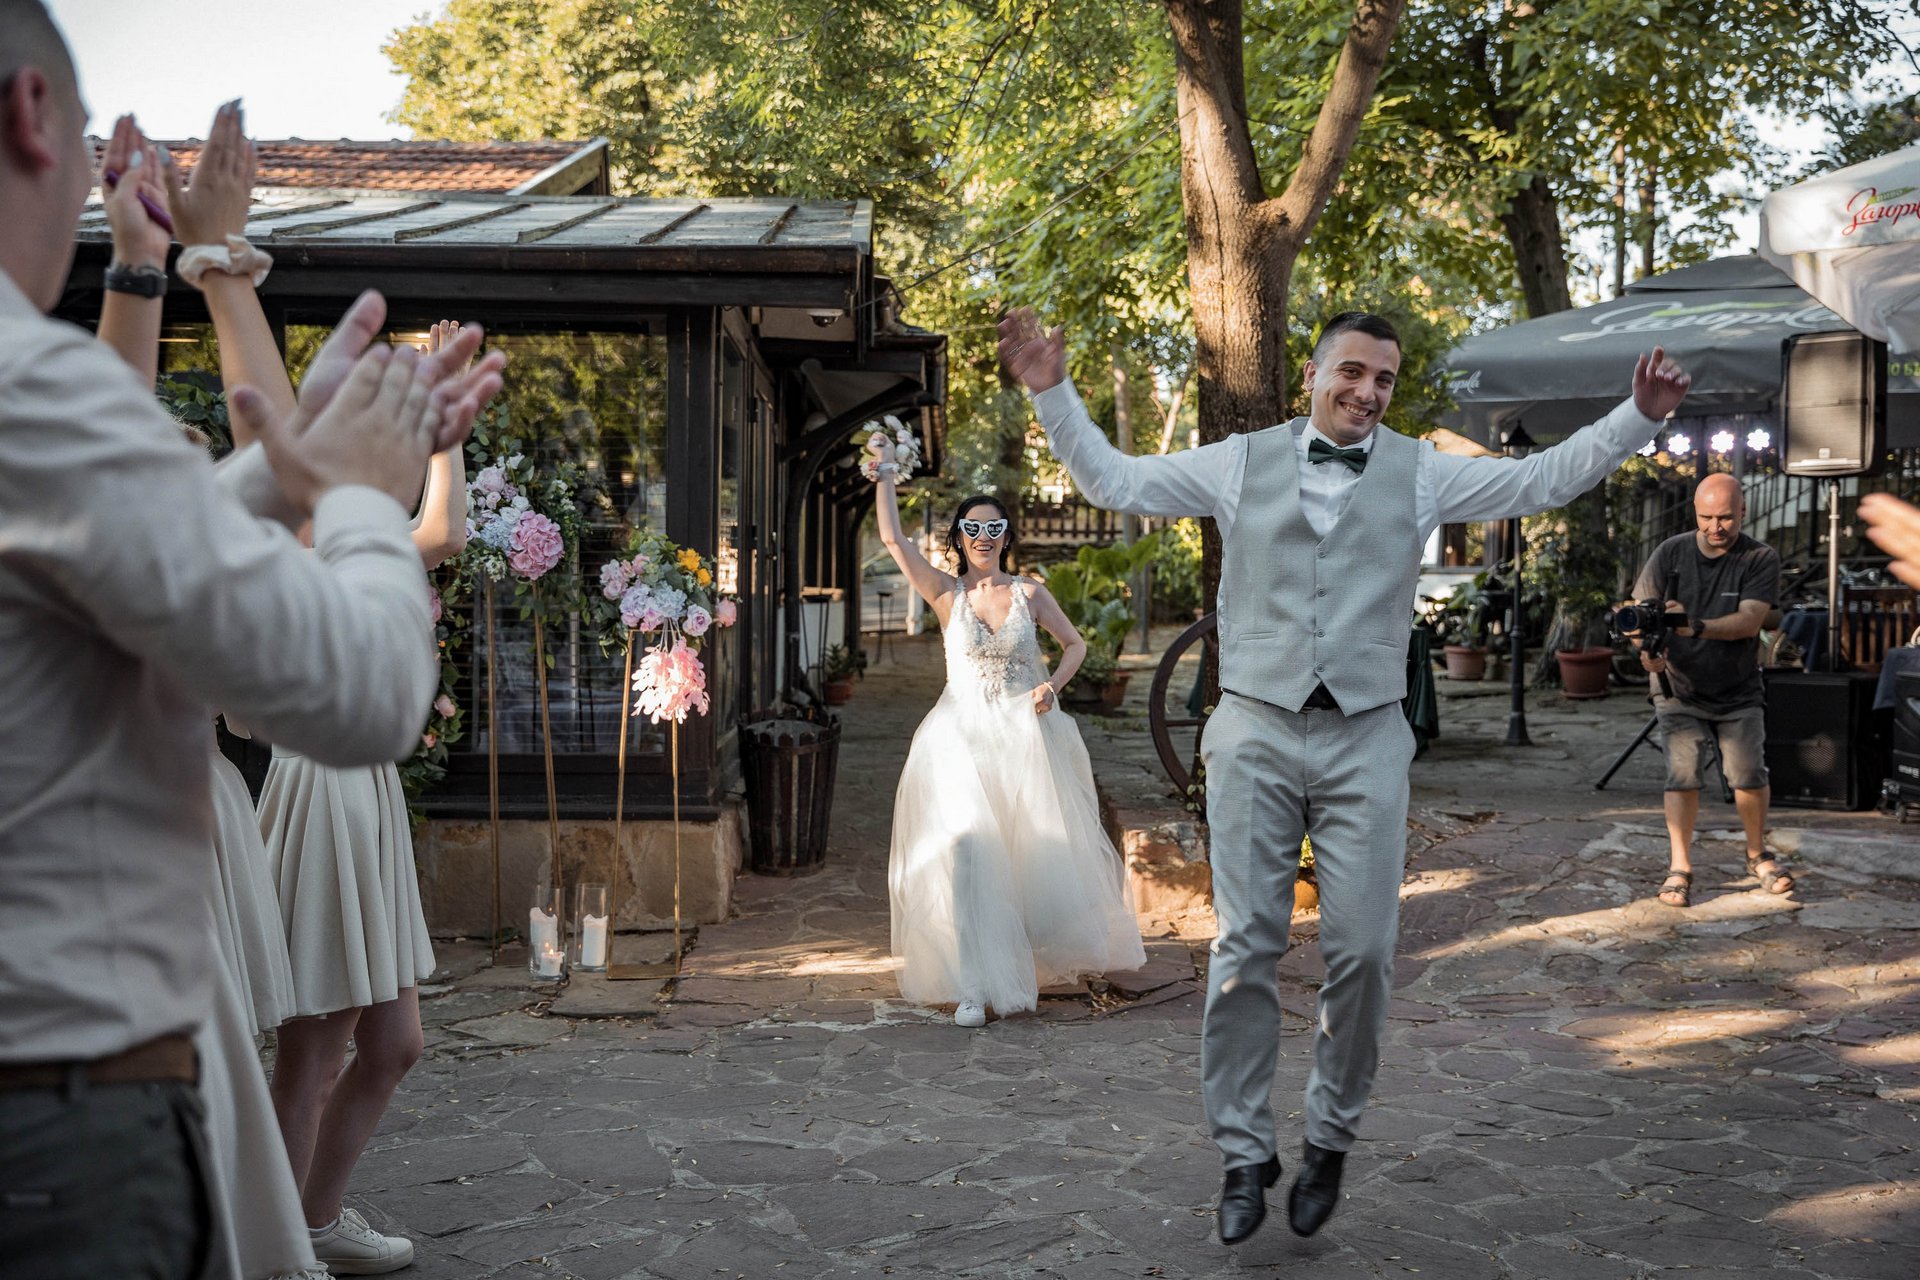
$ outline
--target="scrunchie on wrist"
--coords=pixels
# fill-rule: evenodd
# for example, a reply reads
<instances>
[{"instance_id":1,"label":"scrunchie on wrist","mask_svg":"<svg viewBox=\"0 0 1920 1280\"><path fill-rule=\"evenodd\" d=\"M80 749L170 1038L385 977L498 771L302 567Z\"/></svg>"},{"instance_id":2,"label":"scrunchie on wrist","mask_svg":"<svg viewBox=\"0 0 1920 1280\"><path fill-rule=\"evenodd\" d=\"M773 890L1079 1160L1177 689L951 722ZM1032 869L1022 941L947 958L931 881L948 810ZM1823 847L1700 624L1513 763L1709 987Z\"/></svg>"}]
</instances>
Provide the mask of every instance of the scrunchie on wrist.
<instances>
[{"instance_id":1,"label":"scrunchie on wrist","mask_svg":"<svg viewBox=\"0 0 1920 1280\"><path fill-rule=\"evenodd\" d=\"M272 258L239 235L228 235L224 244L196 244L183 249L175 265L175 270L184 282L196 288L200 287L202 278L208 270L249 277L256 288L266 279L272 265Z\"/></svg>"}]
</instances>

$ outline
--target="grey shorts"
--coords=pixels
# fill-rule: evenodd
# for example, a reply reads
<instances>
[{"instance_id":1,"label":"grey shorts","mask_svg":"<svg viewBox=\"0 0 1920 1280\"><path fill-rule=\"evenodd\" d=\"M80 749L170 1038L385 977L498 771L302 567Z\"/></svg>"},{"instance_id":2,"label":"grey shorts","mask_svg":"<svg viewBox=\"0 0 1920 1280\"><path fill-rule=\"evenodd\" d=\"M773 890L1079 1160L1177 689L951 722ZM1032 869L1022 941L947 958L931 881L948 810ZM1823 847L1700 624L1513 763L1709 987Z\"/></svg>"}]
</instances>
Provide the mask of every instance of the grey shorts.
<instances>
[{"instance_id":1,"label":"grey shorts","mask_svg":"<svg viewBox=\"0 0 1920 1280\"><path fill-rule=\"evenodd\" d=\"M1663 736L1667 772L1666 791L1697 791L1702 789L1709 738L1717 742L1721 769L1729 785L1736 790L1756 790L1767 786L1768 776L1764 761L1765 711L1761 706L1718 715L1677 703L1659 707L1657 717Z\"/></svg>"}]
</instances>

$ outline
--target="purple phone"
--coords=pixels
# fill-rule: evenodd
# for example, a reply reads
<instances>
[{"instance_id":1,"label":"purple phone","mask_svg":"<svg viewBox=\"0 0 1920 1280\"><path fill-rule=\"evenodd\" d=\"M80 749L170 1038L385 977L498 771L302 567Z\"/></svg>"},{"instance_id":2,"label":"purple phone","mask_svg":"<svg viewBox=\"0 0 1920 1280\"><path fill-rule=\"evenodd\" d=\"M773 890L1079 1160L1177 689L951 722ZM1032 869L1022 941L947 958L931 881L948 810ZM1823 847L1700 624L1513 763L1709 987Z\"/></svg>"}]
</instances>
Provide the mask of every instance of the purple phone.
<instances>
[{"instance_id":1,"label":"purple phone","mask_svg":"<svg viewBox=\"0 0 1920 1280\"><path fill-rule=\"evenodd\" d=\"M170 234L174 231L174 226L166 210L153 201L145 192L139 192L136 197L151 219L162 229ZM116 187L121 175L119 171L110 169L103 173L103 184L110 190Z\"/></svg>"}]
</instances>

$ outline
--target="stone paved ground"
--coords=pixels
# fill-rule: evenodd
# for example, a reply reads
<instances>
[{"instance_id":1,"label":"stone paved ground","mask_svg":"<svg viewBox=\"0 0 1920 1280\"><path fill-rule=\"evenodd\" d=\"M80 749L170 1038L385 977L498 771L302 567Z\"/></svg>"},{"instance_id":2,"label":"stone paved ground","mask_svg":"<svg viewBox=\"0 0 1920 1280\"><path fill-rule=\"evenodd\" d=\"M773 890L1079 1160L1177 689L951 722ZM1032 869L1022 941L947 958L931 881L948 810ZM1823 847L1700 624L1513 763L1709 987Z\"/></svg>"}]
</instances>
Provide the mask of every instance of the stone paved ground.
<instances>
[{"instance_id":1,"label":"stone paved ground","mask_svg":"<svg viewBox=\"0 0 1920 1280\"><path fill-rule=\"evenodd\" d=\"M1740 869L1737 843L1708 841L1695 909L1681 913L1651 900L1662 858L1656 752L1645 751L1605 796L1589 782L1638 724L1644 707L1624 696L1581 707L1535 698L1533 749L1504 748L1505 703L1494 688L1449 688L1440 742L1418 763L1398 991L1374 1105L1349 1168L1346 1201L1322 1235L1302 1242L1275 1216L1251 1243L1229 1252L1212 1239L1217 1160L1203 1136L1196 1076L1204 947L1155 939L1145 973L1043 1000L1039 1013L970 1032L896 998L887 967L885 860L892 784L910 731L937 688L933 651L923 645L871 670L847 715L830 866L811 879L745 879L736 919L702 930L677 984L581 984L555 999L469 944L443 944L444 980L425 994L430 1046L356 1175L356 1197L377 1224L417 1239L417 1277L1011 1277L1420 1277L1424 1280L1913 1279L1920 1257L1920 840L1875 816L1780 813L1783 844L1798 846L1804 887L1793 902L1760 897ZM1289 1028L1276 1092L1283 1160L1293 1165L1317 961L1312 916L1283 965ZM1157 804L1136 718L1087 727L1103 782ZM1731 808L1709 804L1708 825L1730 827Z\"/></svg>"}]
</instances>

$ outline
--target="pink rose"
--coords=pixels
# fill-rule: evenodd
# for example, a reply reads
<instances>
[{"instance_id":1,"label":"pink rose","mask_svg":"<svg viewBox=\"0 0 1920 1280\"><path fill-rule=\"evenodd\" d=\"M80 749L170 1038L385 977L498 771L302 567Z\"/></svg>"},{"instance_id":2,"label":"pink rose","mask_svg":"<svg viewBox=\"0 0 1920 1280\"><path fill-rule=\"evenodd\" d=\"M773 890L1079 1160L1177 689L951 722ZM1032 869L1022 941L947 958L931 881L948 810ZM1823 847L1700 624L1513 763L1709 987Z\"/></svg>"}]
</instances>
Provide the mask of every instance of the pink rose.
<instances>
[{"instance_id":1,"label":"pink rose","mask_svg":"<svg viewBox=\"0 0 1920 1280\"><path fill-rule=\"evenodd\" d=\"M431 750L437 745L438 740L437 736L431 732L425 732L422 736L422 745L424 749Z\"/></svg>"},{"instance_id":2,"label":"pink rose","mask_svg":"<svg viewBox=\"0 0 1920 1280\"><path fill-rule=\"evenodd\" d=\"M451 697L443 693L436 698L433 704L433 709L437 715L444 719L452 717L456 712L457 708Z\"/></svg>"},{"instance_id":3,"label":"pink rose","mask_svg":"<svg viewBox=\"0 0 1920 1280\"><path fill-rule=\"evenodd\" d=\"M529 581L537 580L559 563L564 553L564 538L558 525L547 517L536 512L528 511L517 521L509 541L508 564L519 575Z\"/></svg>"},{"instance_id":4,"label":"pink rose","mask_svg":"<svg viewBox=\"0 0 1920 1280\"><path fill-rule=\"evenodd\" d=\"M722 628L733 626L737 620L737 606L735 600L729 598L718 601L713 620Z\"/></svg>"},{"instance_id":5,"label":"pink rose","mask_svg":"<svg viewBox=\"0 0 1920 1280\"><path fill-rule=\"evenodd\" d=\"M638 579L644 572L649 562L649 557L643 553L636 553L629 562L631 578Z\"/></svg>"},{"instance_id":6,"label":"pink rose","mask_svg":"<svg viewBox=\"0 0 1920 1280\"><path fill-rule=\"evenodd\" d=\"M444 607L442 598L438 590L430 586L429 593L430 620L432 624L437 625L441 622L444 614Z\"/></svg>"},{"instance_id":7,"label":"pink rose","mask_svg":"<svg viewBox=\"0 0 1920 1280\"><path fill-rule=\"evenodd\" d=\"M638 618L637 629L644 633L650 633L659 629L666 620L666 616L655 604L649 603L642 610Z\"/></svg>"},{"instance_id":8,"label":"pink rose","mask_svg":"<svg viewBox=\"0 0 1920 1280\"><path fill-rule=\"evenodd\" d=\"M682 629L687 636L697 638L706 632L712 623L712 617L704 607L689 604L681 624Z\"/></svg>"}]
</instances>

